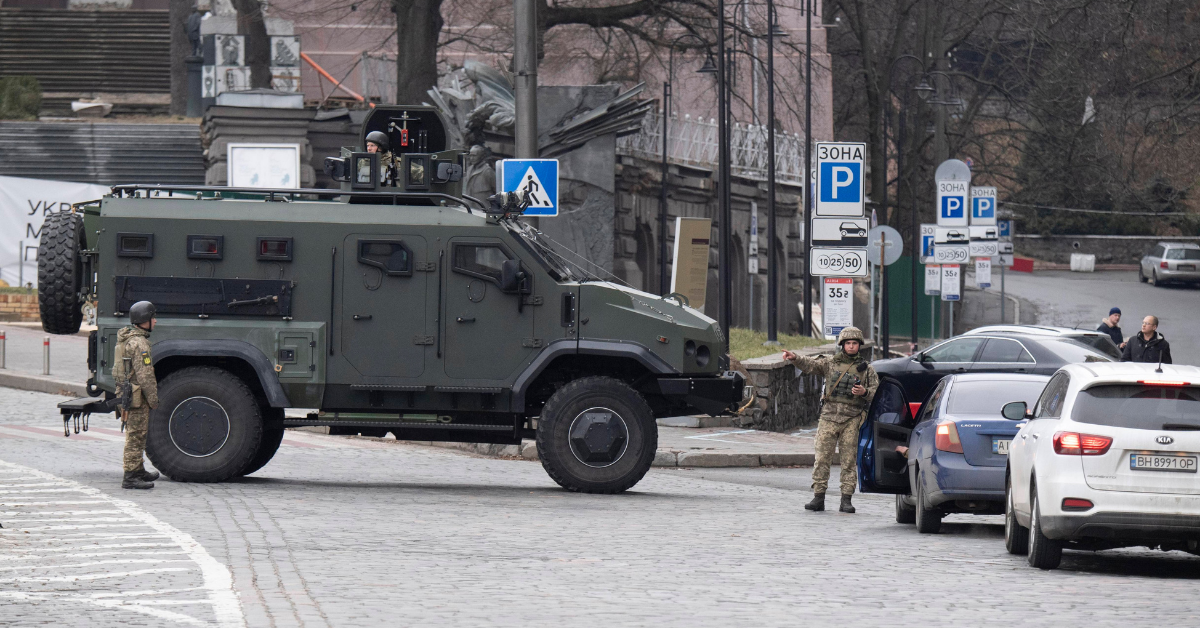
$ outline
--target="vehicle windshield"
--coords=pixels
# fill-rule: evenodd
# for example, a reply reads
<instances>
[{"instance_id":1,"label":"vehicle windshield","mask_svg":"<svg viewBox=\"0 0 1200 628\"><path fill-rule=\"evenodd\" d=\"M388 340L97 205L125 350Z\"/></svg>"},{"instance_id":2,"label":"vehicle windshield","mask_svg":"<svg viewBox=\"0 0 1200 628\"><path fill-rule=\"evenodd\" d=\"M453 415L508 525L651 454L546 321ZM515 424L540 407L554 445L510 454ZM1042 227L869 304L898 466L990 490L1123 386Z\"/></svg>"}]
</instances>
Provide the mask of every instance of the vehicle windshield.
<instances>
[{"instance_id":1,"label":"vehicle windshield","mask_svg":"<svg viewBox=\"0 0 1200 628\"><path fill-rule=\"evenodd\" d=\"M1114 361L1110 356L1074 338L1058 338L1040 341L1042 346L1056 355L1066 363L1101 362L1109 362Z\"/></svg>"},{"instance_id":2,"label":"vehicle windshield","mask_svg":"<svg viewBox=\"0 0 1200 628\"><path fill-rule=\"evenodd\" d=\"M593 279L598 279L594 275L575 264L569 263L564 256L554 248L547 238L542 237L540 233L527 224L516 220L505 220L504 224L509 231L517 235L520 242L525 246L526 250L536 257L546 270L552 274L559 281L567 281Z\"/></svg>"},{"instance_id":3,"label":"vehicle windshield","mask_svg":"<svg viewBox=\"0 0 1200 628\"><path fill-rule=\"evenodd\" d=\"M1178 260L1200 260L1200 249L1195 249L1173 248L1166 251L1165 259Z\"/></svg>"},{"instance_id":4,"label":"vehicle windshield","mask_svg":"<svg viewBox=\"0 0 1200 628\"><path fill-rule=\"evenodd\" d=\"M1191 429L1200 430L1200 387L1151 386L1139 384L1098 385L1080 392L1075 402L1071 418L1077 422L1116 427L1153 430Z\"/></svg>"},{"instance_id":5,"label":"vehicle windshield","mask_svg":"<svg viewBox=\"0 0 1200 628\"><path fill-rule=\"evenodd\" d=\"M1070 336L1070 338L1099 351L1115 359L1120 359L1121 355L1120 351L1109 337L1095 334L1083 334L1076 336Z\"/></svg>"},{"instance_id":6,"label":"vehicle windshield","mask_svg":"<svg viewBox=\"0 0 1200 628\"><path fill-rule=\"evenodd\" d=\"M1007 402L1024 401L1028 407L1033 407L1045 386L1046 381L960 381L953 384L947 412L952 415L963 414L989 414L1000 416L1000 410Z\"/></svg>"}]
</instances>

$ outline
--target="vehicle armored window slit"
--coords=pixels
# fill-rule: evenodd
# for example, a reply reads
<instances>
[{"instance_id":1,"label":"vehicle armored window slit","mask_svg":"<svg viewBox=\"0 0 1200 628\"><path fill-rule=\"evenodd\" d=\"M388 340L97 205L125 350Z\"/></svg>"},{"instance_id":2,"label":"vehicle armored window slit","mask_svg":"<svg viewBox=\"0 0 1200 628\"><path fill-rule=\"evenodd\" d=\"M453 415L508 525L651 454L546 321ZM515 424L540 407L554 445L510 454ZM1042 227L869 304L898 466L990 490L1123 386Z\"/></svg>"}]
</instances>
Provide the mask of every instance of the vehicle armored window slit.
<instances>
[{"instance_id":1,"label":"vehicle armored window slit","mask_svg":"<svg viewBox=\"0 0 1200 628\"><path fill-rule=\"evenodd\" d=\"M224 236L216 235L187 235L187 257L190 259L212 259L219 260L223 259L223 250Z\"/></svg>"},{"instance_id":2,"label":"vehicle armored window slit","mask_svg":"<svg viewBox=\"0 0 1200 628\"><path fill-rule=\"evenodd\" d=\"M256 243L256 256L259 261L287 261L289 262L293 260L293 238L289 237L258 237Z\"/></svg>"},{"instance_id":3,"label":"vehicle armored window slit","mask_svg":"<svg viewBox=\"0 0 1200 628\"><path fill-rule=\"evenodd\" d=\"M118 242L117 253L118 257L133 257L152 258L154 250L154 234L146 233L118 233Z\"/></svg>"}]
</instances>

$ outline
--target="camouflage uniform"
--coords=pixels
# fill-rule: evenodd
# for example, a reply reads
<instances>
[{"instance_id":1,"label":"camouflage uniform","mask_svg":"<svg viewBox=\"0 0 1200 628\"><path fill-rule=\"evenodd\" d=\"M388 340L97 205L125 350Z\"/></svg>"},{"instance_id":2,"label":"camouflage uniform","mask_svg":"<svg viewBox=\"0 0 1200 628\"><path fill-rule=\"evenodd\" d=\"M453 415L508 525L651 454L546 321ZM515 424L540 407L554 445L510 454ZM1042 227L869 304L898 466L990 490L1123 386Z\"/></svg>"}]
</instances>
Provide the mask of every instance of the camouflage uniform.
<instances>
[{"instance_id":1,"label":"camouflage uniform","mask_svg":"<svg viewBox=\"0 0 1200 628\"><path fill-rule=\"evenodd\" d=\"M395 157L391 151L380 152L379 162L380 168L380 185L396 185L397 179L397 171L401 160Z\"/></svg>"},{"instance_id":2,"label":"camouflage uniform","mask_svg":"<svg viewBox=\"0 0 1200 628\"><path fill-rule=\"evenodd\" d=\"M857 485L857 457L858 433L879 384L879 377L870 365L860 374L856 369L857 364L866 362L862 355L849 356L841 350L834 358L798 356L791 362L804 373L821 375L825 380L825 390L815 443L815 457L812 488L816 494L824 494L827 489L831 463L836 446L840 454L840 482L842 495L853 495ZM867 390L863 396L855 396L851 393L856 377Z\"/></svg>"},{"instance_id":3,"label":"camouflage uniform","mask_svg":"<svg viewBox=\"0 0 1200 628\"><path fill-rule=\"evenodd\" d=\"M150 410L158 405L157 384L150 352L149 331L129 324L119 331L117 344L114 354L113 377L119 386L130 380L133 385L130 407L126 415L126 434L123 466L125 472L142 471ZM131 358L128 362L130 372L126 370L127 361L122 358Z\"/></svg>"}]
</instances>

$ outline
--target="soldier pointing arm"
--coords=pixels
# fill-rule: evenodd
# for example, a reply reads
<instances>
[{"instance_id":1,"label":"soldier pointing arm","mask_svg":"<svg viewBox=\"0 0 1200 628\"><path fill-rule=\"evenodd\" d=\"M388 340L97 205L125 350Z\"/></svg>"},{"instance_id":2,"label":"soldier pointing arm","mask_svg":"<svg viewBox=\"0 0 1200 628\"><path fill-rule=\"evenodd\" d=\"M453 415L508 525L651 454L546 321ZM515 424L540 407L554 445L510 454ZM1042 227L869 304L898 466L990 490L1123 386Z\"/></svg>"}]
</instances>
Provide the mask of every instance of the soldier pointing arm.
<instances>
[{"instance_id":1,"label":"soldier pointing arm","mask_svg":"<svg viewBox=\"0 0 1200 628\"><path fill-rule=\"evenodd\" d=\"M838 338L839 352L832 359L799 356L787 350L782 356L806 374L820 375L826 380L815 445L816 451L813 475L814 499L804 506L806 510L823 511L832 458L835 448L840 452L841 503L839 510L846 513L856 512L851 500L857 484L857 449L858 433L879 384L878 376L860 353L863 336L861 331L854 327L843 328Z\"/></svg>"}]
</instances>

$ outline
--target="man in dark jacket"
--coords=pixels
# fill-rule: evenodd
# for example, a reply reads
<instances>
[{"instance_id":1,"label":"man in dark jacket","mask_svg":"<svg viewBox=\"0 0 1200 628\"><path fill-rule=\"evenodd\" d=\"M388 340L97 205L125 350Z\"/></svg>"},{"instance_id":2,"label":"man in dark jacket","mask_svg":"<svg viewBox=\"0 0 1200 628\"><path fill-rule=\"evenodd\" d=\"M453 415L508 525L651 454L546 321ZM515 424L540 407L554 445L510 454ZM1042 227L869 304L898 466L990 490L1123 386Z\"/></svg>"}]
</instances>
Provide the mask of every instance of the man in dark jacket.
<instances>
[{"instance_id":1,"label":"man in dark jacket","mask_svg":"<svg viewBox=\"0 0 1200 628\"><path fill-rule=\"evenodd\" d=\"M1121 311L1117 306L1110 309L1109 316L1102 320L1101 324L1098 326L1097 331L1109 335L1113 342L1118 348L1123 350L1125 347L1125 341L1121 330L1118 324L1121 317Z\"/></svg>"},{"instance_id":2,"label":"man in dark jacket","mask_svg":"<svg viewBox=\"0 0 1200 628\"><path fill-rule=\"evenodd\" d=\"M1149 363L1162 363L1171 364L1172 360L1169 344L1161 334L1157 332L1158 318L1154 316L1146 316L1141 325L1141 333L1134 335L1127 343L1123 351L1122 361Z\"/></svg>"}]
</instances>

